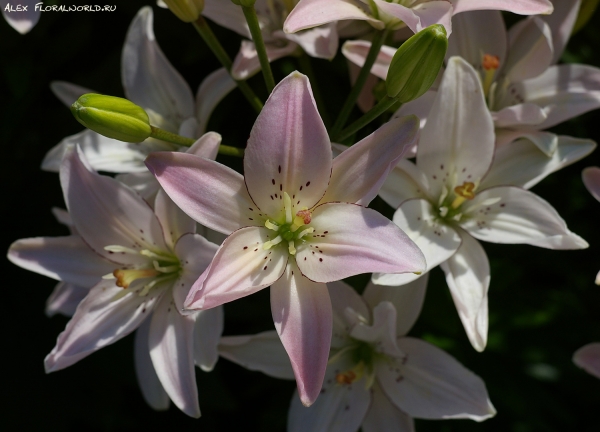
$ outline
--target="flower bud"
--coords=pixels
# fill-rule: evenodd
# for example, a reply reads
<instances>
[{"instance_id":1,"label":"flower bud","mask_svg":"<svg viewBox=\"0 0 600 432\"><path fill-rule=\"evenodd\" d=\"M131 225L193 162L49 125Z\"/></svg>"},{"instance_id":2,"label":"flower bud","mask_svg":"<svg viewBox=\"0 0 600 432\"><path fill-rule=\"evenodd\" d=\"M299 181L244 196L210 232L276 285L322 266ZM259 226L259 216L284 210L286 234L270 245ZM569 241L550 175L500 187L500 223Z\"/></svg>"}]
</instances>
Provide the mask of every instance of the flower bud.
<instances>
[{"instance_id":1,"label":"flower bud","mask_svg":"<svg viewBox=\"0 0 600 432\"><path fill-rule=\"evenodd\" d=\"M395 98L404 103L414 100L424 94L431 86L436 78L444 60L448 45L447 34L443 25L435 24L420 31L407 40L396 52L391 62L386 81L387 93L389 97Z\"/></svg>"},{"instance_id":2,"label":"flower bud","mask_svg":"<svg viewBox=\"0 0 600 432\"><path fill-rule=\"evenodd\" d=\"M167 5L172 12L181 20L185 22L192 22L197 20L201 14L203 10L204 6L204 0L163 0Z\"/></svg>"},{"instance_id":3,"label":"flower bud","mask_svg":"<svg viewBox=\"0 0 600 432\"><path fill-rule=\"evenodd\" d=\"M140 107L126 99L90 93L81 96L71 107L71 111L77 120L86 127L98 133L107 137L122 141L134 143L141 142L150 136L151 132L151 128L147 113Z\"/></svg>"}]
</instances>

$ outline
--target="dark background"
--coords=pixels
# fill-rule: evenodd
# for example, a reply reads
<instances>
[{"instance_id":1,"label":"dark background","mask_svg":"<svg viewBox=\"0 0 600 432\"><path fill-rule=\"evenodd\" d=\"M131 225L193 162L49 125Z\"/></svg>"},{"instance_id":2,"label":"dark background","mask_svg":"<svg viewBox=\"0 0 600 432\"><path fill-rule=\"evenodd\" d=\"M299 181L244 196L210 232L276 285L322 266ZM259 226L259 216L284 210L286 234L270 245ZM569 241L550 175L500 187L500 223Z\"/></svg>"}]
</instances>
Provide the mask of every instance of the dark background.
<instances>
[{"instance_id":1,"label":"dark background","mask_svg":"<svg viewBox=\"0 0 600 432\"><path fill-rule=\"evenodd\" d=\"M598 151L585 160L550 176L532 190L554 205L571 229L591 243L585 251L551 251L530 246L485 244L492 270L489 343L485 353L476 353L468 343L440 270L433 270L424 309L411 335L421 337L445 349L484 379L498 413L496 417L481 424L465 420L417 421L417 431L598 431L600 404L600 381L578 369L571 362L572 353L584 344L600 340L600 289L593 282L600 265L600 204L586 192L579 176L585 166L600 165ZM283 431L294 384L245 370L222 359L211 374L197 370L202 418L190 419L174 407L160 414L146 406L138 389L133 368L133 337L128 337L65 370L45 375L42 362L67 322L65 316L45 317L44 303L56 282L2 261L2 362L0 428L7 431L131 431L155 429L217 431L244 429L248 431ZM21 36L0 19L0 130L2 202L2 249L19 238L68 234L49 213L52 206L64 206L57 175L39 170L44 154L64 137L82 130L66 108L50 93L49 82L61 79L116 96L124 96L120 81L120 54L127 27L144 1L89 2L72 0L64 4L117 4L117 12L46 12L29 35ZM180 23L170 12L154 6L156 39L171 62L184 76L194 91L207 74L220 66L191 26ZM246 334L273 329L267 289L226 306L225 334ZM242 147L256 116L236 90L216 110L208 129L220 132L228 144ZM311 59L317 74L317 86L328 91L325 104L330 116L336 115L349 88L345 61L339 54L333 62ZM573 38L563 60L600 66L599 13ZM594 111L554 129L560 133L600 141L599 114ZM232 57L238 51L240 36L212 25ZM277 80L299 67L294 58L273 63ZM264 100L266 92L260 75L249 81ZM373 205L391 217L392 210L378 200ZM368 277L351 278L356 287L364 286ZM221 162L240 167L239 160L219 158Z\"/></svg>"}]
</instances>

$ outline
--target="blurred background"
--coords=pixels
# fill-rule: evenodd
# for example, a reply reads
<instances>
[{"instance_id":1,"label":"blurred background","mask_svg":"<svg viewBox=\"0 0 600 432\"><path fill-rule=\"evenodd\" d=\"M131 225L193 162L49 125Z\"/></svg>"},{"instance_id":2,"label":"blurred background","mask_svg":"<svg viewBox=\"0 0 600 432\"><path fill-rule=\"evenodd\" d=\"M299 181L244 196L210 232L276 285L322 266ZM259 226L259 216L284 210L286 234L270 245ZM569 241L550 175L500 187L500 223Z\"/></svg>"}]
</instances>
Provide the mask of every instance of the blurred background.
<instances>
[{"instance_id":1,"label":"blurred background","mask_svg":"<svg viewBox=\"0 0 600 432\"><path fill-rule=\"evenodd\" d=\"M491 261L492 279L489 296L490 318L489 343L484 353L476 353L468 342L440 270L433 270L422 315L410 334L440 346L484 379L498 416L480 424L468 420L416 421L417 431L522 431L599 431L600 381L575 367L571 360L573 352L584 344L600 340L600 288L593 283L600 266L600 204L585 191L580 174L583 167L600 164L598 150L589 157L549 177L532 189L556 208L572 230L591 243L589 249L581 251L551 251L530 246L483 244ZM190 419L173 406L166 412L155 412L145 404L137 385L133 362L133 337L127 337L64 370L46 376L42 363L69 319L63 316L45 317L44 305L56 282L2 261L1 316L3 364L0 425L4 431L127 431L168 429L203 431L236 431L242 424L245 431L284 431L289 403L295 388L294 382L273 379L221 359L212 373L197 372L202 418ZM111 95L124 96L120 76L120 55L127 28L138 10L149 2L132 0L92 3L117 5L116 12L45 12L34 30L23 37L0 19L0 129L2 210L2 250L19 238L67 235L67 229L56 222L50 208L64 206L57 174L40 171L40 164L46 152L63 138L83 130L63 104L50 92L50 81L65 80ZM171 62L195 91L204 77L220 66L192 26L180 22L169 11L154 6L156 39ZM225 335L247 334L273 329L267 289L225 306ZM243 147L256 116L237 89L218 106L207 128L221 133L226 144ZM325 105L330 117L337 114L350 87L345 59L339 54L333 61L311 59L319 87L327 90ZM587 25L572 38L562 61L600 66L600 13L596 13ZM592 112L554 128L557 133L600 141L600 112ZM240 36L213 24L213 29L233 58L239 47ZM300 67L293 57L273 63L276 80ZM260 74L249 81L264 101L267 94ZM378 199L372 205L390 217L394 211ZM360 291L367 282L368 275L349 280ZM219 156L219 160L239 170L242 161ZM64 4L83 5L90 1L67 0ZM507 16L508 23L518 18Z\"/></svg>"}]
</instances>

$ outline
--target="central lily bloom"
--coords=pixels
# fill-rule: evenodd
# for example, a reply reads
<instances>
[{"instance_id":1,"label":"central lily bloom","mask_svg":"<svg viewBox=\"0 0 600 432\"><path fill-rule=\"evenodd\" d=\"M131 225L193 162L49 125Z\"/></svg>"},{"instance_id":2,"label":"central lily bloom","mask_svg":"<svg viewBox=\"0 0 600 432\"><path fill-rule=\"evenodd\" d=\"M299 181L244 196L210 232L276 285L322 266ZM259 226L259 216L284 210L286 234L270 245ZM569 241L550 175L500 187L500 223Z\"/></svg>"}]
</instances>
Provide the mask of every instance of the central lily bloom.
<instances>
[{"instance_id":1,"label":"central lily bloom","mask_svg":"<svg viewBox=\"0 0 600 432\"><path fill-rule=\"evenodd\" d=\"M244 158L245 177L214 161L183 153L154 153L145 162L173 200L190 216L206 226L229 235L217 252L213 261L192 287L183 307L195 310L212 308L271 286L271 307L276 329L291 359L302 402L306 405L312 404L320 392L326 367L332 332L332 316L331 303L325 283L368 272L406 273L423 271L425 263L422 253L401 229L374 210L363 207L375 197L385 178L416 138L419 123L415 116L395 119L332 160L331 144L315 104L308 80L304 75L294 71L275 88L252 129Z\"/></svg>"}]
</instances>

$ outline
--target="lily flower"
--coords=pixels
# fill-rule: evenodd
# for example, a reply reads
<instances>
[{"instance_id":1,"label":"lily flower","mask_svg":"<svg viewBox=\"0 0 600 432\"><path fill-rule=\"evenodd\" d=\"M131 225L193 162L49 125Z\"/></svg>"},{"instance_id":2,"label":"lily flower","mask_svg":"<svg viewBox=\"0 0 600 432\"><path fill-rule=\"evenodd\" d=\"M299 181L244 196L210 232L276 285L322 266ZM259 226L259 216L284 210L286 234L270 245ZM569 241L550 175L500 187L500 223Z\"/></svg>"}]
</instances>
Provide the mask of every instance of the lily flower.
<instances>
[{"instance_id":1,"label":"lily flower","mask_svg":"<svg viewBox=\"0 0 600 432\"><path fill-rule=\"evenodd\" d=\"M331 305L325 283L362 273L376 271L395 273L422 271L424 264L423 256L411 240L393 223L375 211L364 207L374 198L386 175L417 136L418 122L414 117L396 119L356 144L332 161L331 144L315 104L307 77L294 71L276 86L255 123L249 138L244 159L245 177L214 161L181 153L154 153L145 162L171 198L189 215L204 226L229 235L218 250L211 265L194 284L184 304L187 309L208 309L237 299L271 286L271 307L276 329L291 359L301 400L306 405L313 403L320 391L328 356L332 324Z\"/></svg>"},{"instance_id":2,"label":"lily flower","mask_svg":"<svg viewBox=\"0 0 600 432\"><path fill-rule=\"evenodd\" d=\"M292 10L296 7L298 0L257 0L254 5L263 37L268 58L271 62L283 57L296 54L300 49L312 57L318 58L331 59L336 55L338 47L338 36L335 23L321 26L296 34L288 34L283 32L283 23ZM252 40L251 34L241 7L234 4L230 1L216 0L205 0L202 14L218 24ZM257 52L254 43L250 41L243 41L239 52L234 60L231 73L234 78L240 80L246 79L257 73L261 68Z\"/></svg>"},{"instance_id":3,"label":"lily flower","mask_svg":"<svg viewBox=\"0 0 600 432\"><path fill-rule=\"evenodd\" d=\"M596 200L600 201L600 167L589 167L584 169L582 173L582 177L584 184L589 192ZM595 283L600 286L600 271L596 277Z\"/></svg>"},{"instance_id":4,"label":"lily flower","mask_svg":"<svg viewBox=\"0 0 600 432\"><path fill-rule=\"evenodd\" d=\"M284 32L292 33L329 23L344 20L359 20L367 22L378 30L387 29L396 30L406 26L415 33L433 24L443 24L449 37L452 31L451 20L453 15L461 12L490 9L503 10L525 15L538 14L550 14L554 8L548 0L453 0L449 1L431 0L387 0L301 0L290 14L284 24Z\"/></svg>"},{"instance_id":5,"label":"lily flower","mask_svg":"<svg viewBox=\"0 0 600 432\"><path fill-rule=\"evenodd\" d=\"M153 13L151 7L144 7L137 13L128 30L122 55L122 79L126 97L146 111L152 124L170 132L193 138L200 137L205 131L210 114L223 97L227 95L236 85L224 69L220 69L208 76L199 87L195 100L191 90L185 81L169 62L157 44L153 30ZM150 138L141 143L131 144L108 138L87 129L82 132L66 138L48 152L42 163L42 169L49 171L58 171L63 156L68 146L79 145L90 164L96 170L117 173L132 173L121 179L129 184L141 187L152 180L143 162L147 155L154 151L186 151L188 148ZM69 107L81 94L98 92L65 82L53 82L52 89L59 99ZM151 188L154 194L158 189L155 183Z\"/></svg>"},{"instance_id":6,"label":"lily flower","mask_svg":"<svg viewBox=\"0 0 600 432\"><path fill-rule=\"evenodd\" d=\"M329 283L328 288L332 300L334 321L332 345L325 380L319 399L309 408L303 407L297 395L293 397L289 412L287 431L292 432L354 432L362 428L366 432L386 430L414 432L413 417L427 419L449 419L466 418L481 422L497 413L490 401L483 381L443 351L423 341L405 336L421 312L427 281L427 275L401 288L380 287L369 283L362 297L344 282ZM253 336L222 337L219 347L220 356L251 369L260 371L277 378L292 379L291 368L281 344L273 332L266 332Z\"/></svg>"},{"instance_id":7,"label":"lily flower","mask_svg":"<svg viewBox=\"0 0 600 432\"><path fill-rule=\"evenodd\" d=\"M170 398L178 408L193 417L200 417L194 367L195 361L203 370L211 370L217 359L217 344L222 328L222 308L199 312L184 316L179 313L187 291L209 264L218 247L195 233L195 222L182 213L162 191L156 196L155 211L131 189L113 179L92 172L79 149L70 148L66 153L60 173L65 200L77 234L66 237L26 239L15 242L9 250L8 258L21 267L79 286L91 288L58 338L56 345L44 361L47 373L68 367L103 347L113 343L137 329L135 348L136 369L142 393L149 404L156 409L167 409Z\"/></svg>"},{"instance_id":8,"label":"lily flower","mask_svg":"<svg viewBox=\"0 0 600 432\"><path fill-rule=\"evenodd\" d=\"M17 3L6 0L0 0L0 7L2 10L2 14L9 25L21 34L26 34L36 25L40 18L42 12L34 7L41 2L37 0L21 0Z\"/></svg>"},{"instance_id":9,"label":"lily flower","mask_svg":"<svg viewBox=\"0 0 600 432\"><path fill-rule=\"evenodd\" d=\"M484 97L477 73L466 61L459 57L451 57L418 144L416 165L405 159L400 162L387 179L379 195L396 210L393 219L417 244L425 254L428 270L440 264L471 344L480 352L485 348L488 328L487 295L490 279L489 262L478 240L507 244L528 244L551 249L579 249L588 247L586 242L568 229L564 221L550 204L525 189L538 182L549 173L592 151L596 145L592 141L572 139L550 160L527 141L512 144L494 157L494 127L492 118L486 108ZM374 274L373 281L378 284L401 285L414 280L415 275L396 275Z\"/></svg>"}]
</instances>

